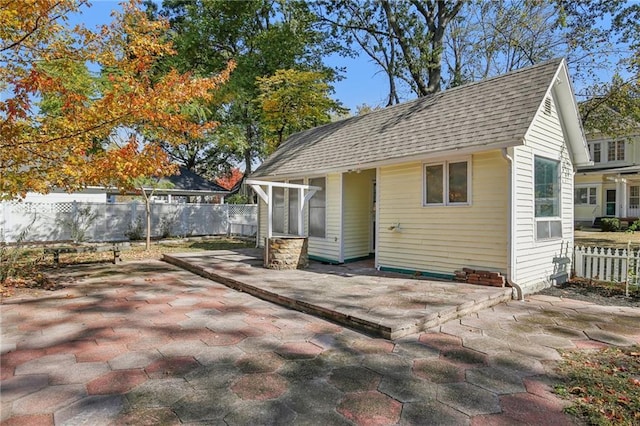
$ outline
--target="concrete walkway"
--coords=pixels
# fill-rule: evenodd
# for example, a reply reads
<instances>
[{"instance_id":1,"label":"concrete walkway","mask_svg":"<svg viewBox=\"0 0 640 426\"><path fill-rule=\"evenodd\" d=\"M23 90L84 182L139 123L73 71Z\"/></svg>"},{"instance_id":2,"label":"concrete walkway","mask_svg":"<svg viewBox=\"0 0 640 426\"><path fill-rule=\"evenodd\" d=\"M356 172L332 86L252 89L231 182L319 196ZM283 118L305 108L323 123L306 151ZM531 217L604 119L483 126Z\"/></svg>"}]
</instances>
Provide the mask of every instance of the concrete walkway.
<instances>
[{"instance_id":1,"label":"concrete walkway","mask_svg":"<svg viewBox=\"0 0 640 426\"><path fill-rule=\"evenodd\" d=\"M394 341L371 337L306 314L287 309L234 290L159 261L69 266L58 272L76 280L64 289L42 293L34 298L6 299L0 307L1 331L1 420L3 425L154 425L158 424L257 425L425 425L570 425L576 422L561 411L565 403L551 393L559 350L592 348L640 343L640 309L607 307L537 295L524 302L509 301Z\"/></svg>"},{"instance_id":2,"label":"concrete walkway","mask_svg":"<svg viewBox=\"0 0 640 426\"><path fill-rule=\"evenodd\" d=\"M418 279L406 275L377 272L373 266L373 261L364 261L341 265L324 265L313 261L306 270L270 270L262 267L262 250L243 249L232 251L217 251L164 255L164 260L200 275L277 304L333 321L351 328L389 339L395 339L419 332L510 299L513 289L480 286L453 282Z\"/></svg>"}]
</instances>

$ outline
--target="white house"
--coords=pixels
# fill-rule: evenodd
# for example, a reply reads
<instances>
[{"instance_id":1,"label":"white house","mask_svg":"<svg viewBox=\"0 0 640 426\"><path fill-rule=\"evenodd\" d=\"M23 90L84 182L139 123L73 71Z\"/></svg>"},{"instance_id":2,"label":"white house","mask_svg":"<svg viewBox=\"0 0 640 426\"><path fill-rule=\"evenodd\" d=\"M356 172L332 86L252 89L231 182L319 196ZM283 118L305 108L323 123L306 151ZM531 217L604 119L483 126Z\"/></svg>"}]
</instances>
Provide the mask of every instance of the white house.
<instances>
[{"instance_id":1,"label":"white house","mask_svg":"<svg viewBox=\"0 0 640 426\"><path fill-rule=\"evenodd\" d=\"M554 279L563 275L557 260L573 248L573 179L577 166L591 164L565 60L557 59L490 79L458 87L424 98L332 123L293 135L251 175L251 179L292 184L305 184L321 188L305 205L304 234L309 236L308 248L311 259L337 263L347 262L371 256L380 270L414 273L439 278L452 278L455 271L464 267L496 271L505 275L518 297L550 285ZM271 216L273 234L297 234L299 189L272 187L271 203L260 203L259 240L261 245L268 229L267 218Z\"/></svg>"},{"instance_id":2,"label":"white house","mask_svg":"<svg viewBox=\"0 0 640 426\"><path fill-rule=\"evenodd\" d=\"M149 191L153 191L153 202L175 202L179 200L200 200L206 197L218 197L220 203L224 203L224 197L230 194L230 191L206 179L184 167L179 167L180 174L163 177L155 189L151 187L145 188ZM78 191L68 192L56 188L47 194L29 192L22 201L30 203L53 203L78 202L87 202L98 203L113 202L120 193L117 188L91 186ZM134 191L126 195L136 195L138 191Z\"/></svg>"},{"instance_id":3,"label":"white house","mask_svg":"<svg viewBox=\"0 0 640 426\"><path fill-rule=\"evenodd\" d=\"M636 134L629 137L613 138L594 133L587 135L588 143L594 165L579 168L576 175L575 184L575 220L577 224L590 226L594 225L598 226L603 217L617 217L632 222L640 217L640 134Z\"/></svg>"}]
</instances>

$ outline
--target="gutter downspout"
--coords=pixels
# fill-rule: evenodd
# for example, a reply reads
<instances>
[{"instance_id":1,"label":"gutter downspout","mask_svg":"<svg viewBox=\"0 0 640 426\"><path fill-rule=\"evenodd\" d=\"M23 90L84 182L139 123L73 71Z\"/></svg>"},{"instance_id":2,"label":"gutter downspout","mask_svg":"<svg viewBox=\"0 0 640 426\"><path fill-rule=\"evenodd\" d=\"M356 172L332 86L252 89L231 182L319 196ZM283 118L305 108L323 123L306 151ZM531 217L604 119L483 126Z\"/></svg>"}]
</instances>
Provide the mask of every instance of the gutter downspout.
<instances>
[{"instance_id":1,"label":"gutter downspout","mask_svg":"<svg viewBox=\"0 0 640 426\"><path fill-rule=\"evenodd\" d=\"M508 180L509 184L508 213L507 255L507 283L514 288L516 296L515 299L520 301L524 300L521 286L515 282L515 245L513 241L513 238L516 233L515 230L515 220L514 215L513 202L515 199L515 176L513 164L513 158L507 153L507 148L502 148L502 155L508 163L508 172L509 176Z\"/></svg>"}]
</instances>

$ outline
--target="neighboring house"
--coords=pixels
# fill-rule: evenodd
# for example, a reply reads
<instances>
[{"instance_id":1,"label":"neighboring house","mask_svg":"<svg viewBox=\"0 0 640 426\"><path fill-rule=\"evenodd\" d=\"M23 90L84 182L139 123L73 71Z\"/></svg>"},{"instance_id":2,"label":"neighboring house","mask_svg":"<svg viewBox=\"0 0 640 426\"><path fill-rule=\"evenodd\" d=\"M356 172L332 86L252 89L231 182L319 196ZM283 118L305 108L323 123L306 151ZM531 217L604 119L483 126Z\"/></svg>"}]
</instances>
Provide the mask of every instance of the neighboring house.
<instances>
[{"instance_id":1,"label":"neighboring house","mask_svg":"<svg viewBox=\"0 0 640 426\"><path fill-rule=\"evenodd\" d=\"M104 203L108 200L105 188L95 187L90 187L82 190L69 193L62 190L56 189L52 190L50 193L44 194L28 192L22 201L30 203L54 203L79 202Z\"/></svg>"},{"instance_id":2,"label":"neighboring house","mask_svg":"<svg viewBox=\"0 0 640 426\"><path fill-rule=\"evenodd\" d=\"M575 177L575 220L577 225L599 226L601 219L605 217L616 217L631 221L640 217L640 133L631 137L613 138L603 136L599 134L588 134L587 137L593 165L580 167Z\"/></svg>"},{"instance_id":3,"label":"neighboring house","mask_svg":"<svg viewBox=\"0 0 640 426\"><path fill-rule=\"evenodd\" d=\"M450 279L456 270L466 267L499 271L507 276L518 292L518 296L549 285L561 269L554 259L571 252L573 245L573 175L576 166L588 164L590 160L565 60L554 60L491 79L451 89L434 95L294 134L251 175L253 180L302 183L322 188L308 202L303 222L310 257L322 261L342 263L374 255L376 268ZM260 202L259 227L259 244L264 244L270 208L273 233L297 234L296 207L300 192L277 186L270 189L272 196L270 205Z\"/></svg>"},{"instance_id":4,"label":"neighboring house","mask_svg":"<svg viewBox=\"0 0 640 426\"><path fill-rule=\"evenodd\" d=\"M162 178L154 191L153 202L203 202L215 199L217 203L224 203L224 197L231 193L216 183L211 182L183 167L179 167L180 174ZM98 203L109 202L114 202L120 198L135 196L135 192L121 194L116 188L94 187L89 187L79 191L70 193L59 190L53 190L48 194L28 193L23 201L37 203L78 202L94 202ZM148 191L154 189L149 186Z\"/></svg>"}]
</instances>

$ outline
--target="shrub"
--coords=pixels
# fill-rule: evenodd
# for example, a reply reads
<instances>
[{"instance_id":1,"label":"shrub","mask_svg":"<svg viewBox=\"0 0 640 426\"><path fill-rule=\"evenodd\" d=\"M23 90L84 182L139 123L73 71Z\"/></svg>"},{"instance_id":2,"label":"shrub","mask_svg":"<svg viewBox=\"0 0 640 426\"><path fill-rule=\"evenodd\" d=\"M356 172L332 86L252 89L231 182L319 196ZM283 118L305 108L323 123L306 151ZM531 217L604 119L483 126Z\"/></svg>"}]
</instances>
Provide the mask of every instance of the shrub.
<instances>
[{"instance_id":1,"label":"shrub","mask_svg":"<svg viewBox=\"0 0 640 426\"><path fill-rule=\"evenodd\" d=\"M97 218L98 214L93 212L90 206L76 208L76 212L69 218L63 219L61 223L63 227L69 228L71 238L75 244L85 241L87 230L90 229Z\"/></svg>"},{"instance_id":2,"label":"shrub","mask_svg":"<svg viewBox=\"0 0 640 426\"><path fill-rule=\"evenodd\" d=\"M176 225L177 221L177 215L175 214L170 217L165 217L161 218L160 222L161 234L161 238L168 238L172 236L172 228Z\"/></svg>"},{"instance_id":3,"label":"shrub","mask_svg":"<svg viewBox=\"0 0 640 426\"><path fill-rule=\"evenodd\" d=\"M617 218L603 218L601 223L602 223L601 227L602 231L607 232L616 232L621 230L621 224L619 219Z\"/></svg>"},{"instance_id":4,"label":"shrub","mask_svg":"<svg viewBox=\"0 0 640 426\"><path fill-rule=\"evenodd\" d=\"M251 204L252 200L250 196L238 193L237 193L225 198L226 203L229 204Z\"/></svg>"},{"instance_id":5,"label":"shrub","mask_svg":"<svg viewBox=\"0 0 640 426\"><path fill-rule=\"evenodd\" d=\"M640 219L638 219L632 223L627 229L627 233L628 232L632 233L636 231L640 231Z\"/></svg>"},{"instance_id":6,"label":"shrub","mask_svg":"<svg viewBox=\"0 0 640 426\"><path fill-rule=\"evenodd\" d=\"M125 234L129 240L133 241L142 240L145 235L144 227L143 226L142 220L139 216L134 223L128 225L128 229Z\"/></svg>"}]
</instances>

